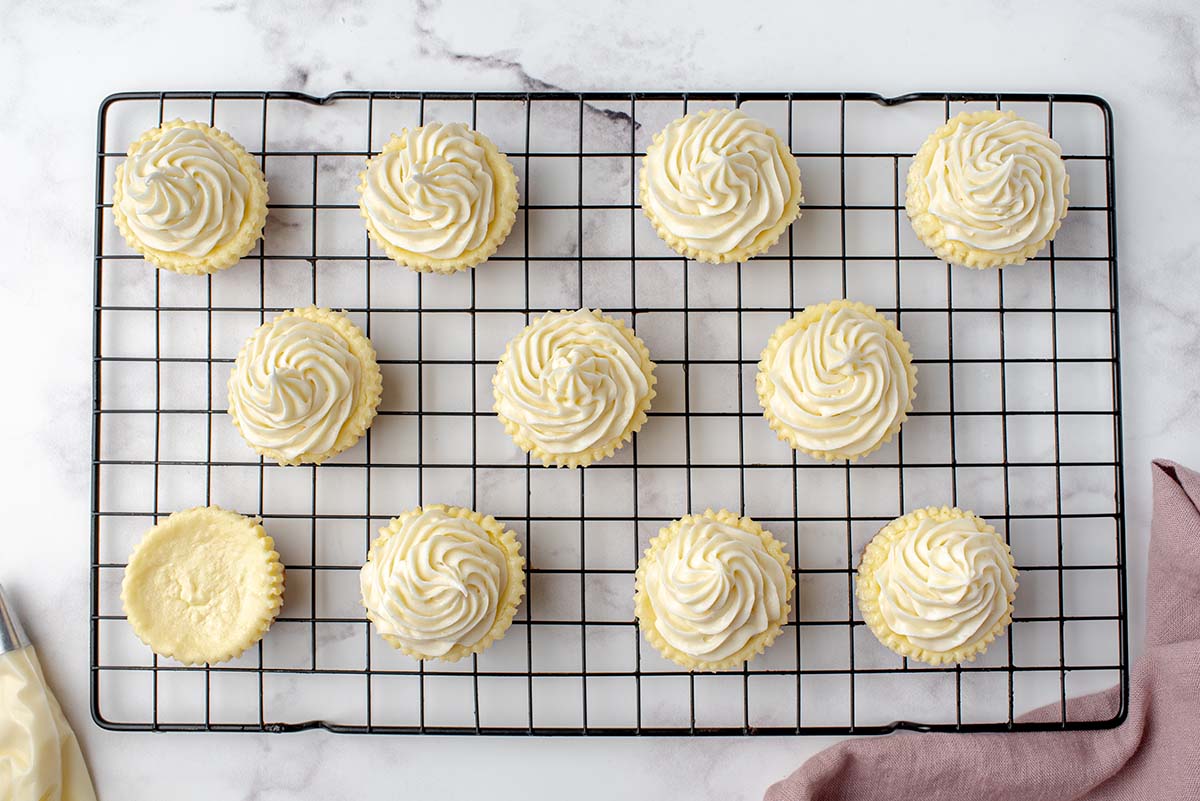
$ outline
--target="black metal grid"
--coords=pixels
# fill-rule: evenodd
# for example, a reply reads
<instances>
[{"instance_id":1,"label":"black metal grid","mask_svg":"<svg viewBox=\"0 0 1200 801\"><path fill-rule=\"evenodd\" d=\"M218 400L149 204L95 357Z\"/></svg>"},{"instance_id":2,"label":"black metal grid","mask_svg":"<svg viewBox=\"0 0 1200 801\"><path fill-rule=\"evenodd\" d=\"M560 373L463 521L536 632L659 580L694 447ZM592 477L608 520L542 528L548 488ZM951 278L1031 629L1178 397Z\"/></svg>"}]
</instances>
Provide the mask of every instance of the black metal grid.
<instances>
[{"instance_id":1,"label":"black metal grid","mask_svg":"<svg viewBox=\"0 0 1200 801\"><path fill-rule=\"evenodd\" d=\"M920 93L891 98L861 93L501 93L343 92L320 98L288 92L158 92L111 95L100 106L97 150L91 600L92 716L101 727L130 730L288 731L319 727L339 732L576 735L849 734L895 730L996 731L1105 727L1124 719L1128 690L1118 319L1111 110L1101 98L1080 95ZM480 496L496 477L513 471L525 511L495 516L520 531L529 565L527 600L507 638L512 662L496 668L486 654L456 665L383 663L378 641L361 636L361 665L331 668L320 651L345 640L321 636L327 627L367 631L362 616L329 613L317 599L324 579L353 576L358 564L322 560L327 525L354 526L362 553L380 525L409 505L382 494L377 470L402 471L424 503L442 500L438 470L460 471L470 490L456 501L490 512ZM945 120L963 104L1042 110L1051 133L1064 109L1093 111L1103 150L1066 154L1075 192L1084 166L1099 169L1095 202L1072 203L1072 220L1095 214L1102 246L1098 253L1063 253L1066 228L1055 244L1026 267L976 274L942 265L925 250L906 249L902 186L909 151L846 148L858 113L932 105ZM657 314L682 318L679 358L652 353L665 380L682 380L682 398L657 404L642 432L618 457L574 473L480 455L480 438L495 421L485 394L498 346L479 323L488 315L515 314L523 323L546 309L530 296L546 265L573 279L576 306L590 305L588 268L596 264L628 276L628 302L604 304L643 331ZM469 285L468 302L455 306L430 301L437 277L415 276L409 303L381 303L370 283L400 272L361 235L357 252L330 251L318 237L321 216L355 209L353 194L326 203L318 189L326 159L364 159L383 145L376 117L389 104L408 104L422 124L431 105L448 104L495 139L479 112L496 105L515 110L522 141L501 144L522 175L522 203L512 241L487 265L452 279ZM407 314L415 321L415 357L396 359L378 345L386 398L375 427L356 449L321 467L289 467L308 508L274 512L267 500L279 469L256 458L214 455L214 432L225 426L222 389L232 355L214 348L214 333L231 314L245 331L292 305L271 303L268 274L275 262L290 262L310 280L311 302L322 303L317 279L346 261L361 270L363 304L339 304L374 338L371 327ZM816 463L792 452L781 461L761 462L753 427L766 428L752 395L758 340L743 342L745 326L762 313L794 314L811 276L831 266L843 297L876 281L891 282L895 301L875 304L905 329L907 320L944 318L944 355L916 352L924 398L944 374L945 408L918 408L894 445L854 465ZM287 558L288 595L276 625L259 646L228 665L190 669L149 655L142 661L113 656L111 643L129 634L111 595L135 532L176 508L161 501L165 484L183 480L204 490L196 502L228 504L216 483L226 469L257 483L257 509L270 534L307 545L307 557ZM839 223L836 250L822 254L803 253L803 217L781 245L747 265L728 265L734 294L696 302L695 287L720 269L641 249L654 238L642 226L635 180L646 135L689 108L737 104L786 111L785 134L802 166L809 214ZM633 617L605 619L593 583L614 580L631 595L633 566L647 538L667 520L717 502L697 487L706 472L737 477L738 512L752 515L790 544L801 608L773 649L738 672L707 677L681 673L642 646ZM112 115L149 104L158 122L179 112L223 126L223 107L250 104L262 121L258 141L242 139L272 182L271 216L263 244L231 271L186 281L186 303L175 299L176 280L121 249L110 220L109 183L127 142L113 140ZM856 614L852 589L857 553L876 528L912 506L944 503L973 507L1011 538L1018 527L1042 534L1013 544L1024 588L1048 603L1035 615L1018 610L1011 632L978 663L932 670L880 652ZM290 107L351 108L366 116L361 149L272 145L267 123ZM1122 702L1107 720L1075 720L1066 704L1075 676L1119 677ZM469 357L428 357L426 327L453 313L469 317ZM470 421L470 459L431 465L429 428L450 419ZM575 163L574 202L534 203L532 165ZM425 376L442 365L470 370L470 407L443 409ZM491 305L478 290L481 272L509 263L524 277L522 300ZM627 252L587 254L595 210L628 218ZM573 244L548 253L531 246L531 215L547 211L574 224ZM352 470L366 476L350 511L325 511L317 479ZM736 373L737 408L712 408L698 398L692 382L724 367ZM860 252L846 227L861 212L884 214L892 234L882 252ZM886 707L896 689L932 680L939 700L953 702L940 715ZM792 124L819 107L836 115L831 148L801 149ZM1078 612L1069 583L1092 573L1111 577L1112 609ZM609 472L632 483L629 514L593 507L586 490ZM1080 369L1106 375L1112 391L1088 409L1059 404ZM152 350L133 356L112 353L125 319L138 314L153 320ZM733 318L737 350L731 358L700 354L696 328ZM1069 645L1075 626L1100 625L1117 659L1077 660ZM579 509L567 515L538 512L539 483L552 472L559 487L577 486ZM791 510L764 514L747 495L779 470L785 474ZM307 253L273 250L281 214L311 218ZM177 406L163 398L180 384L177 366L203 367L206 403ZM682 476L684 506L666 513L641 491L665 471ZM756 270L786 270L787 302L744 299ZM1010 454L1015 430L1032 422L1052 434L1052 450L1041 458ZM642 301L637 282L660 268L681 283L682 302ZM627 179L627 197L590 198L591 164L600 159ZM672 419L682 430L682 458L647 457L646 436ZM1075 564L1068 551L1079 526L1110 542L1110 559ZM119 453L125 433L104 433L112 420L152 421L147 453ZM1077 471L1104 478L1097 509L1064 509ZM995 323L995 355L963 355L963 321ZM378 441L387 420L412 421L416 445L398 461ZM625 528L625 565L589 567L589 543L621 539L603 527ZM948 457L913 456L915 429L923 418L944 428ZM538 150L540 109L555 107L575 144ZM983 458L964 453L965 427L998 424L998 456ZM205 444L184 458L174 456L172 426L183 417L199 418ZM890 174L890 190L863 202L855 198L855 170L865 163ZM1047 368L1053 378L1039 405L1009 398L1027 371ZM307 199L277 191L274 176L282 166L300 163L312 182ZM285 626L308 644L295 664L276 664L268 651ZM537 646L577 631L578 665L560 666ZM719 435L730 458L707 462L696 426L733 424ZM612 634L633 647L633 667L595 667ZM1062 355L1059 348L1084 336L1066 324L1087 317L1100 355ZM944 286L944 301L908 301L900 283L933 277ZM1022 331L1049 324L1049 352L1010 354ZM1107 458L1075 458L1084 438L1077 423L1100 424ZM219 700L227 682L239 684L251 706L229 723ZM1052 509L1026 503L1024 472L1053 484ZM1036 626L1056 652L1025 657L1013 643ZM969 408L965 395L983 377L999 384L998 402ZM577 607L565 609L541 587L562 580L579 582ZM395 368L416 391L409 408L388 408ZM121 381L141 390L148 402L136 407L108 399L107 388ZM895 509L856 508L873 494L895 474ZM1058 701L1059 715L1042 722L1017 722L1020 712L1043 701ZM110 493L144 479L154 497L125 505ZM362 715L339 718L322 703L363 695ZM623 133L597 150L584 138L593 120ZM226 276L256 271L257 286L227 300ZM814 619L805 611L836 592L845 610ZM808 495L841 495L837 513L807 510ZM841 562L812 564L805 554L828 539ZM199 336L204 351L174 355L181 330ZM836 166L836 203L815 200L833 191L816 165ZM922 471L933 471L948 493L926 498ZM1030 676L1051 679L1055 692L1024 695ZM706 704L723 693L734 698L713 722ZM498 724L488 712L494 700L517 698ZM402 697L412 704L404 712L384 714L382 701ZM1068 295L1066 286L1101 289L1088 303ZM578 565L559 565L564 541L578 550ZM119 291L136 283L148 292L132 303ZM869 687L884 679L882 719ZM577 528L573 534L534 534L542 526ZM129 365L153 371L133 377L110 374ZM132 713L114 698L143 693ZM337 681L324 690L302 684L314 676ZM278 714L301 699L310 713ZM618 721L606 712L627 702L628 715ZM457 719L439 712L446 702L463 710ZM828 717L829 696L848 715ZM981 498L998 488L1000 502L993 507ZM1026 541L1042 556L1026 560ZM164 710L182 698L184 712Z\"/></svg>"}]
</instances>

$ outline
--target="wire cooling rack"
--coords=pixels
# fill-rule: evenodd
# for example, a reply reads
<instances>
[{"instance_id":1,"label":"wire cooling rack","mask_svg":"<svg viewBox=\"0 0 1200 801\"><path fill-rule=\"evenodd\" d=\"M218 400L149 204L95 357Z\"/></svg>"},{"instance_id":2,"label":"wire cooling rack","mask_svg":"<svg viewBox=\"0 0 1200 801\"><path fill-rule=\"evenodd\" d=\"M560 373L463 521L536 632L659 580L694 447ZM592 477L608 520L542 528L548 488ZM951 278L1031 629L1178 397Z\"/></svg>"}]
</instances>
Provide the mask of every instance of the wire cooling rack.
<instances>
[{"instance_id":1,"label":"wire cooling rack","mask_svg":"<svg viewBox=\"0 0 1200 801\"><path fill-rule=\"evenodd\" d=\"M97 148L91 646L92 707L97 724L112 729L507 734L844 734L906 729L960 731L1094 728L1123 720L1128 686L1112 123L1105 101L1081 95L788 93L339 93L321 98L286 92L158 92L112 95L101 104ZM520 535L528 562L528 596L506 638L483 654L453 665L413 662L377 639L358 606L357 573L370 541L387 519L420 502L460 503L495 515ZM981 108L1009 108L1048 127L1066 152L1073 207L1053 245L1025 266L989 271L949 268L914 238L903 212L904 180L912 152L950 114ZM737 672L703 675L684 673L642 642L632 615L633 574L639 552L666 521L711 505L752 515L786 543L796 570L798 609L775 646ZM853 602L853 573L861 547L890 518L931 503L970 507L993 523L1011 544L1022 574L1011 631L974 664L934 669L902 659L876 643ZM232 663L196 669L156 657L132 636L118 600L124 559L160 515L210 502L262 517L287 567L285 607L264 641ZM505 342L542 311L595 306L631 321L658 363L659 393L643 431L614 457L577 472L532 466L505 436L491 409L490 378ZM806 305L843 296L873 304L898 323L913 347L920 373L916 409L893 443L853 465L821 463L791 451L770 433L753 394L756 359L772 329ZM653 133L688 110L739 105L786 136L803 170L805 213L775 249L745 265L690 264L661 244L637 207L637 163ZM313 303L345 310L373 339L384 374L384 400L371 431L356 447L318 468L266 465L239 440L225 413L225 382L238 346L260 323L291 307ZM392 263L369 243L356 208L356 173L394 130L434 120L470 122L507 152L520 177L522 203L514 232L488 264L455 276L416 275ZM125 246L111 219L111 186L126 147L140 132L174 116L210 122L232 133L259 160L271 185L265 240L242 263L213 277L187 277L152 269ZM1103 720L1077 718L1068 698L1117 682L1122 699ZM1019 716L1048 702L1052 712L1034 721Z\"/></svg>"}]
</instances>

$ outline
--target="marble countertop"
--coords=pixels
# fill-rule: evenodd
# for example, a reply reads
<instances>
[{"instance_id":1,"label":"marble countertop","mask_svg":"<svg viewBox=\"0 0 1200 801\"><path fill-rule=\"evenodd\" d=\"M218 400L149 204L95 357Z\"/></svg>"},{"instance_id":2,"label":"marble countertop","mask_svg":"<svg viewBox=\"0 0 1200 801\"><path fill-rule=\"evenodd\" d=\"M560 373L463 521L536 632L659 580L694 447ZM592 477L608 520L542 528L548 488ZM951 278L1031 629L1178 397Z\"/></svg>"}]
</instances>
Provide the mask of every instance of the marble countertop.
<instances>
[{"instance_id":1,"label":"marble countertop","mask_svg":"<svg viewBox=\"0 0 1200 801\"><path fill-rule=\"evenodd\" d=\"M0 273L1 329L13 384L0 397L0 410L9 421L7 457L0 466L8 523L0 551L0 579L22 612L65 709L80 735L102 798L361 798L383 793L443 798L513 796L752 798L833 740L829 738L607 739L516 739L347 737L315 732L288 735L126 734L99 730L89 719L87 631L91 312L95 113L100 99L114 91L148 89L292 89L320 95L341 89L627 89L856 90L894 94L923 89L1083 92L1103 95L1115 109L1116 133L1131 642L1135 656L1141 649L1146 544L1150 514L1149 459L1160 456L1200 465L1200 371L1196 367L1200 286L1190 275L1200 252L1195 225L1200 179L1200 16L1188 2L1022 4L1001 0L967 8L956 2L879 3L870 11L825 5L768 10L768 4L664 3L304 3L295 11L239 0L183 5L174 13L163 2L25 3L0 1L0 142L9 156L0 190L6 265Z\"/></svg>"}]
</instances>

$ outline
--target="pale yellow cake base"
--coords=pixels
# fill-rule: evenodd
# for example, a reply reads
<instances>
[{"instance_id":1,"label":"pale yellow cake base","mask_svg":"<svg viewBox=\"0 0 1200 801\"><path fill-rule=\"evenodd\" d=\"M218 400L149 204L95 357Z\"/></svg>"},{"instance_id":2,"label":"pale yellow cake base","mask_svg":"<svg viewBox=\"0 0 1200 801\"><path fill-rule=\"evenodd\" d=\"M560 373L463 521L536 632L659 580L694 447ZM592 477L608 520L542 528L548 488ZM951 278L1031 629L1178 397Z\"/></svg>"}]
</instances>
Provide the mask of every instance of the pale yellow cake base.
<instances>
[{"instance_id":1,"label":"pale yellow cake base","mask_svg":"<svg viewBox=\"0 0 1200 801\"><path fill-rule=\"evenodd\" d=\"M137 636L158 655L175 659L187 665L214 664L233 659L263 638L281 607L285 575L273 542L257 520L214 506L178 511L149 530L130 556L124 575L121 597L127 619Z\"/></svg>"},{"instance_id":2,"label":"pale yellow cake base","mask_svg":"<svg viewBox=\"0 0 1200 801\"><path fill-rule=\"evenodd\" d=\"M996 534L994 527L971 512L943 506L918 509L894 520L882 529L866 546L857 572L856 593L859 608L868 627L881 643L899 655L935 666L973 661L978 656L986 651L989 644L1004 633L1012 618L1015 594L1009 595L1007 610L1001 619L986 633L951 651L942 652L928 650L913 643L907 636L890 631L880 612L878 602L880 587L873 574L887 559L893 545L908 531L927 518L940 522L961 518L971 519L979 531ZM1005 543L1005 550L1014 579L1018 576L1011 550Z\"/></svg>"},{"instance_id":3,"label":"pale yellow cake base","mask_svg":"<svg viewBox=\"0 0 1200 801\"><path fill-rule=\"evenodd\" d=\"M486 516L466 508L436 504L412 509L391 520L387 526L380 529L380 536L372 543L367 560L372 561L375 550L401 529L405 521L421 514L424 510L438 509L453 517L464 518L476 523L488 534L489 540L507 555L508 580L504 594L499 601L493 625L487 634L473 645L455 644L445 655L431 656L410 648L393 636L379 632L379 622L374 611L360 597L360 602L366 610L366 615L386 642L394 648L418 660L435 659L452 663L472 654L481 653L506 634L524 595L525 585L524 559L520 554L520 545L512 532L490 515Z\"/></svg>"},{"instance_id":4,"label":"pale yellow cake base","mask_svg":"<svg viewBox=\"0 0 1200 801\"><path fill-rule=\"evenodd\" d=\"M519 199L516 174L507 157L482 133L472 130L476 144L484 149L485 157L493 177L493 196L495 212L483 243L454 259L438 259L404 249L389 242L378 233L367 211L363 197L366 186L366 169L359 174L360 182L357 188L360 197L359 208L371 240L394 261L415 271L450 274L477 266L490 258L509 235L515 222ZM394 134L378 155L367 160L367 171L378 157L405 148L405 128L398 134Z\"/></svg>"},{"instance_id":5,"label":"pale yellow cake base","mask_svg":"<svg viewBox=\"0 0 1200 801\"><path fill-rule=\"evenodd\" d=\"M916 395L917 375L910 347L894 323L868 305L848 300L837 300L807 307L774 331L761 355L755 385L760 404L770 427L780 439L793 448L816 458L831 462L841 459L854 461L876 451L891 440L900 429L912 410ZM770 400L775 388L767 376L778 349L788 338L820 319L827 313L843 308L853 309L877 321L884 327L888 340L896 347L904 362L909 386L908 403L903 415L888 429L880 440L865 450L856 452L824 451L806 448L798 444L795 434L789 426L774 415L770 408Z\"/></svg>"},{"instance_id":6,"label":"pale yellow cake base","mask_svg":"<svg viewBox=\"0 0 1200 801\"><path fill-rule=\"evenodd\" d=\"M962 125L1017 118L1015 112L987 111L960 113L935 131L924 143L916 154L907 174L906 212L918 237L939 258L950 263L977 269L997 268L1022 263L1035 256L1054 238L1061 225L1062 219L1056 220L1048 235L1038 243L1031 243L1012 253L1000 254L978 249L960 241L947 239L942 222L928 210L930 198L925 182L939 141L951 135ZM1069 193L1069 175L1065 189Z\"/></svg>"},{"instance_id":7,"label":"pale yellow cake base","mask_svg":"<svg viewBox=\"0 0 1200 801\"><path fill-rule=\"evenodd\" d=\"M370 426L376 414L382 393L382 377L373 346L361 330L342 314L327 309L310 306L285 312L263 326L272 326L279 320L294 316L325 325L332 329L345 340L351 352L358 360L361 368L355 394L355 409L344 425L332 449L322 453L305 453L291 459L276 449L258 446L243 435L248 445L261 455L282 465L318 464L352 447ZM240 351L230 375L230 394L232 394L232 385L247 356L247 349L253 338L253 334ZM236 404L229 402L229 413L235 426L241 434L243 429L236 413Z\"/></svg>"},{"instance_id":8,"label":"pale yellow cake base","mask_svg":"<svg viewBox=\"0 0 1200 801\"><path fill-rule=\"evenodd\" d=\"M129 146L128 156L132 157L168 130L184 127L200 131L220 144L235 157L240 171L249 182L249 193L246 199L245 215L234 235L201 258L157 249L143 243L129 225L121 206L123 195L122 180L124 163L115 170L115 183L112 208L116 226L128 244L154 266L182 274L209 274L231 267L252 250L262 234L267 214L268 193L266 179L258 162L232 137L223 131L198 122L187 122L176 119L146 132Z\"/></svg>"},{"instance_id":9,"label":"pale yellow cake base","mask_svg":"<svg viewBox=\"0 0 1200 801\"><path fill-rule=\"evenodd\" d=\"M713 264L743 262L763 253L773 247L792 223L801 216L800 206L804 202L799 167L788 146L773 129L767 127L766 131L773 139L790 180L790 193L783 215L775 225L759 233L750 244L725 252L708 251L694 247L673 233L656 218L646 202L648 188L647 161L651 153L661 148L664 135L662 131L658 132L648 148L639 177L639 202L644 213L661 239L680 255L693 260ZM721 110L714 109L687 116L706 117Z\"/></svg>"},{"instance_id":10,"label":"pale yellow cake base","mask_svg":"<svg viewBox=\"0 0 1200 801\"><path fill-rule=\"evenodd\" d=\"M647 380L648 392L639 402L627 425L619 436L583 452L568 454L549 453L527 436L519 425L503 416L499 410L500 395L495 386L496 378L505 362L513 357L513 346L524 337L532 325L528 326L508 343L504 354L498 362L497 372L493 377L494 410L506 432L521 449L542 462L545 467L553 466L570 468L585 467L596 461L610 456L633 438L647 420L647 413L656 394L655 386L657 379L654 374L655 364L651 361L649 351L641 339L619 319L604 315L600 309L590 310L596 319L612 324L640 355L642 373ZM562 310L558 313L572 313L567 310Z\"/></svg>"},{"instance_id":11,"label":"pale yellow cake base","mask_svg":"<svg viewBox=\"0 0 1200 801\"><path fill-rule=\"evenodd\" d=\"M652 538L636 570L634 605L639 627L648 642L667 659L690 671L703 671L712 672L736 668L753 659L771 646L780 633L790 614L795 582L788 556L781 543L751 517L741 517L725 509L715 512L708 508L701 515L687 515L662 529L657 537ZM678 534L682 527L699 519L708 519L736 527L760 538L767 551L784 569L787 591L780 618L771 622L768 629L752 637L739 651L720 661L704 661L682 651L669 644L658 631L656 616L645 587L645 572L648 564L656 560Z\"/></svg>"}]
</instances>

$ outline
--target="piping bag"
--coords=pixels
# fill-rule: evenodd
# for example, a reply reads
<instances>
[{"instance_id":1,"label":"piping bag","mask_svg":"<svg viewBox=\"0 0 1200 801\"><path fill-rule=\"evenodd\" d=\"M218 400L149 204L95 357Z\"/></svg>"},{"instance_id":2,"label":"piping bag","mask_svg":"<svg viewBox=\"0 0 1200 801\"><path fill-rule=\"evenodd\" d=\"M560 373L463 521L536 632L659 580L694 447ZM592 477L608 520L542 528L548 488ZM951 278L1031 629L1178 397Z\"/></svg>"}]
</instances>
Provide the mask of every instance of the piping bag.
<instances>
[{"instance_id":1,"label":"piping bag","mask_svg":"<svg viewBox=\"0 0 1200 801\"><path fill-rule=\"evenodd\" d=\"M96 795L76 737L62 713L60 706L48 687L34 649L10 607L0 586L0 800L5 801L96 801Z\"/></svg>"}]
</instances>

